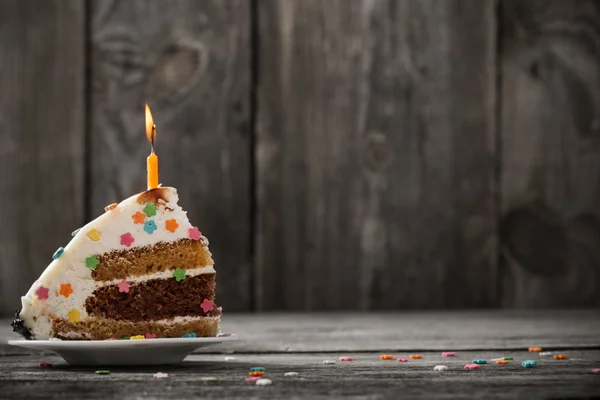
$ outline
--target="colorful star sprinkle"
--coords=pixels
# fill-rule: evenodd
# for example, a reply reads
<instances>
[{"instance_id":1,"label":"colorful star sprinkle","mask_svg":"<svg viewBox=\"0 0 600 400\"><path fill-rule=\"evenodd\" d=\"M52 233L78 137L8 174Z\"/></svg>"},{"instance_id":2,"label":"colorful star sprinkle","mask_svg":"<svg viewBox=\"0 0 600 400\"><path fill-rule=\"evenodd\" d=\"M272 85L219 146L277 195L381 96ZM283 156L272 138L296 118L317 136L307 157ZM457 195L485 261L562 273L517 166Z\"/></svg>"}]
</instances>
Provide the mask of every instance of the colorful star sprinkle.
<instances>
[{"instance_id":1,"label":"colorful star sprinkle","mask_svg":"<svg viewBox=\"0 0 600 400\"><path fill-rule=\"evenodd\" d=\"M522 362L522 367L527 368L532 368L536 367L537 364L535 360L526 360Z\"/></svg>"},{"instance_id":2,"label":"colorful star sprinkle","mask_svg":"<svg viewBox=\"0 0 600 400\"><path fill-rule=\"evenodd\" d=\"M556 354L558 355L554 355L554 359L567 359L567 356L563 354Z\"/></svg>"},{"instance_id":3,"label":"colorful star sprinkle","mask_svg":"<svg viewBox=\"0 0 600 400\"><path fill-rule=\"evenodd\" d=\"M347 362L352 361L355 359L351 357L340 357L339 360L340 361Z\"/></svg>"},{"instance_id":4,"label":"colorful star sprinkle","mask_svg":"<svg viewBox=\"0 0 600 400\"><path fill-rule=\"evenodd\" d=\"M173 275L175 278L177 282L179 282L185 279L186 277L185 273L186 274L185 270L179 269L181 268L176 268L176 269L173 273Z\"/></svg>"},{"instance_id":5,"label":"colorful star sprinkle","mask_svg":"<svg viewBox=\"0 0 600 400\"><path fill-rule=\"evenodd\" d=\"M481 368L478 366L480 365L474 364L466 364L464 367L465 370L473 370Z\"/></svg>"},{"instance_id":6,"label":"colorful star sprinkle","mask_svg":"<svg viewBox=\"0 0 600 400\"><path fill-rule=\"evenodd\" d=\"M542 351L542 348L540 347L531 347L527 350L529 350L529 352L538 352L538 353Z\"/></svg>"},{"instance_id":7,"label":"colorful star sprinkle","mask_svg":"<svg viewBox=\"0 0 600 400\"><path fill-rule=\"evenodd\" d=\"M175 231L179 226L176 220L177 219L171 219L166 221L166 229L171 232L175 232Z\"/></svg>"},{"instance_id":8,"label":"colorful star sprinkle","mask_svg":"<svg viewBox=\"0 0 600 400\"><path fill-rule=\"evenodd\" d=\"M147 203L143 210L147 217L151 217L156 215L156 205L155 205L151 203Z\"/></svg>"},{"instance_id":9,"label":"colorful star sprinkle","mask_svg":"<svg viewBox=\"0 0 600 400\"><path fill-rule=\"evenodd\" d=\"M67 298L73 293L72 287L71 284L67 283L68 284L61 284L60 287L60 295L62 295Z\"/></svg>"},{"instance_id":10,"label":"colorful star sprinkle","mask_svg":"<svg viewBox=\"0 0 600 400\"><path fill-rule=\"evenodd\" d=\"M398 358L397 361L400 362L405 363L403 362L408 362L409 360L405 358Z\"/></svg>"},{"instance_id":11,"label":"colorful star sprinkle","mask_svg":"<svg viewBox=\"0 0 600 400\"><path fill-rule=\"evenodd\" d=\"M189 334L185 334L181 337L184 338L196 338L196 334L194 333L187 333Z\"/></svg>"},{"instance_id":12,"label":"colorful star sprinkle","mask_svg":"<svg viewBox=\"0 0 600 400\"><path fill-rule=\"evenodd\" d=\"M508 364L508 361L501 359L500 360L496 360L496 364L503 365Z\"/></svg>"},{"instance_id":13,"label":"colorful star sprinkle","mask_svg":"<svg viewBox=\"0 0 600 400\"><path fill-rule=\"evenodd\" d=\"M114 209L119 205L117 203L113 203L109 205L108 205L103 209L105 209L105 213L106 212L110 211Z\"/></svg>"},{"instance_id":14,"label":"colorful star sprinkle","mask_svg":"<svg viewBox=\"0 0 600 400\"><path fill-rule=\"evenodd\" d=\"M85 263L86 267L91 269L94 270L95 270L100 262L97 257L98 256L93 255L85 258Z\"/></svg>"},{"instance_id":15,"label":"colorful star sprinkle","mask_svg":"<svg viewBox=\"0 0 600 400\"><path fill-rule=\"evenodd\" d=\"M476 359L471 362L474 364L486 364L487 362L487 360L481 359Z\"/></svg>"},{"instance_id":16,"label":"colorful star sprinkle","mask_svg":"<svg viewBox=\"0 0 600 400\"><path fill-rule=\"evenodd\" d=\"M199 240L201 236L201 232L199 231L197 227L193 227L188 229L190 239Z\"/></svg>"},{"instance_id":17,"label":"colorful star sprinkle","mask_svg":"<svg viewBox=\"0 0 600 400\"><path fill-rule=\"evenodd\" d=\"M72 238L73 237L81 230L81 228L77 228L79 229L74 230L71 234Z\"/></svg>"},{"instance_id":18,"label":"colorful star sprinkle","mask_svg":"<svg viewBox=\"0 0 600 400\"><path fill-rule=\"evenodd\" d=\"M392 360L394 358L393 355L389 354L381 354L380 357L381 360Z\"/></svg>"},{"instance_id":19,"label":"colorful star sprinkle","mask_svg":"<svg viewBox=\"0 0 600 400\"><path fill-rule=\"evenodd\" d=\"M93 228L89 231L88 231L86 235L93 241L99 241L101 233L97 229Z\"/></svg>"},{"instance_id":20,"label":"colorful star sprinkle","mask_svg":"<svg viewBox=\"0 0 600 400\"><path fill-rule=\"evenodd\" d=\"M117 288L118 287L120 293L129 293L130 288L130 284L125 281L127 280L123 280L123 281L117 284Z\"/></svg>"},{"instance_id":21,"label":"colorful star sprinkle","mask_svg":"<svg viewBox=\"0 0 600 400\"><path fill-rule=\"evenodd\" d=\"M169 377L169 374L167 373L158 372L152 376L156 379L165 379Z\"/></svg>"},{"instance_id":22,"label":"colorful star sprinkle","mask_svg":"<svg viewBox=\"0 0 600 400\"><path fill-rule=\"evenodd\" d=\"M43 368L52 367L52 364L43 362L40 362L38 365L38 366Z\"/></svg>"},{"instance_id":23,"label":"colorful star sprinkle","mask_svg":"<svg viewBox=\"0 0 600 400\"><path fill-rule=\"evenodd\" d=\"M52 257L55 260L59 258L64 252L64 248L63 247L59 247L55 252Z\"/></svg>"},{"instance_id":24,"label":"colorful star sprinkle","mask_svg":"<svg viewBox=\"0 0 600 400\"><path fill-rule=\"evenodd\" d=\"M110 373L110 371L108 370L99 370L95 371L96 374L101 375L109 375Z\"/></svg>"},{"instance_id":25,"label":"colorful star sprinkle","mask_svg":"<svg viewBox=\"0 0 600 400\"><path fill-rule=\"evenodd\" d=\"M284 376L298 376L299 374L300 373L296 372L290 371L292 372L288 372L284 373Z\"/></svg>"},{"instance_id":26,"label":"colorful star sprinkle","mask_svg":"<svg viewBox=\"0 0 600 400\"><path fill-rule=\"evenodd\" d=\"M131 233L128 232L120 236L120 244L125 246L130 247L131 245L135 240L131 234Z\"/></svg>"},{"instance_id":27,"label":"colorful star sprinkle","mask_svg":"<svg viewBox=\"0 0 600 400\"><path fill-rule=\"evenodd\" d=\"M441 355L443 357L452 357L456 356L456 353L454 352L442 352Z\"/></svg>"},{"instance_id":28,"label":"colorful star sprinkle","mask_svg":"<svg viewBox=\"0 0 600 400\"><path fill-rule=\"evenodd\" d=\"M49 289L43 286L40 286L35 292L39 300L44 300L48 299L48 295Z\"/></svg>"},{"instance_id":29,"label":"colorful star sprinkle","mask_svg":"<svg viewBox=\"0 0 600 400\"><path fill-rule=\"evenodd\" d=\"M272 381L269 379L265 379L263 378L256 381L256 385L261 386L267 386L272 384Z\"/></svg>"},{"instance_id":30,"label":"colorful star sprinkle","mask_svg":"<svg viewBox=\"0 0 600 400\"><path fill-rule=\"evenodd\" d=\"M201 307L204 313L206 313L209 311L215 310L214 309L214 301L208 299L204 299L200 307Z\"/></svg>"},{"instance_id":31,"label":"colorful star sprinkle","mask_svg":"<svg viewBox=\"0 0 600 400\"><path fill-rule=\"evenodd\" d=\"M145 339L145 336L143 335L134 335L136 336L132 336L131 335L130 340L140 340Z\"/></svg>"},{"instance_id":32,"label":"colorful star sprinkle","mask_svg":"<svg viewBox=\"0 0 600 400\"><path fill-rule=\"evenodd\" d=\"M67 316L70 322L74 323L76 322L80 322L81 313L74 308L67 313Z\"/></svg>"},{"instance_id":33,"label":"colorful star sprinkle","mask_svg":"<svg viewBox=\"0 0 600 400\"><path fill-rule=\"evenodd\" d=\"M422 359L422 355L418 354L413 354L415 355L409 355L409 358L412 359Z\"/></svg>"},{"instance_id":34,"label":"colorful star sprinkle","mask_svg":"<svg viewBox=\"0 0 600 400\"><path fill-rule=\"evenodd\" d=\"M448 369L448 367L444 365L437 365L434 367L434 371L440 372L447 371Z\"/></svg>"},{"instance_id":35,"label":"colorful star sprinkle","mask_svg":"<svg viewBox=\"0 0 600 400\"><path fill-rule=\"evenodd\" d=\"M155 339L157 336L157 334L155 333L146 333L145 336L146 339Z\"/></svg>"},{"instance_id":36,"label":"colorful star sprinkle","mask_svg":"<svg viewBox=\"0 0 600 400\"><path fill-rule=\"evenodd\" d=\"M145 220L145 216L146 217L144 213L138 211L134 215L133 213L132 218L134 222L134 224L143 224Z\"/></svg>"},{"instance_id":37,"label":"colorful star sprinkle","mask_svg":"<svg viewBox=\"0 0 600 400\"><path fill-rule=\"evenodd\" d=\"M151 234L158 228L153 220L149 220L144 223L144 231L148 233L149 234Z\"/></svg>"}]
</instances>

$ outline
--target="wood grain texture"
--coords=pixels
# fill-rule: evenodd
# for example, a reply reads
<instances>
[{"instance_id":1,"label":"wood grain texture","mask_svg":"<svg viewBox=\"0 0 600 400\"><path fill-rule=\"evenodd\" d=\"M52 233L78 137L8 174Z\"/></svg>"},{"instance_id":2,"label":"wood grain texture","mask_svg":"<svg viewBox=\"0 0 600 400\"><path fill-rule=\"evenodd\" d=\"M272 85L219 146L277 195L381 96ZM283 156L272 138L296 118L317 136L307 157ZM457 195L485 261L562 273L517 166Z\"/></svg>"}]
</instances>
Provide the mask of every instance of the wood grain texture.
<instances>
[{"instance_id":1,"label":"wood grain texture","mask_svg":"<svg viewBox=\"0 0 600 400\"><path fill-rule=\"evenodd\" d=\"M85 41L84 28L84 3L78 0L51 0L42 2L31 0L7 0L0 3L0 219L2 226L0 233L0 315L13 314L15 309L20 308L20 298L50 262L55 249L71 240L70 232L84 221L84 166L83 162Z\"/></svg>"},{"instance_id":2,"label":"wood grain texture","mask_svg":"<svg viewBox=\"0 0 600 400\"><path fill-rule=\"evenodd\" d=\"M96 0L92 3L92 80L91 201L92 217L102 212L104 206L144 190L146 185L145 162L149 149L144 133L144 102L150 104L158 129L156 150L159 158L161 184L178 188L181 206L188 211L189 218L209 238L219 276L217 297L225 310L246 310L250 308L250 176L250 15L249 2L244 0L218 1L169 0L129 1Z\"/></svg>"},{"instance_id":3,"label":"wood grain texture","mask_svg":"<svg viewBox=\"0 0 600 400\"><path fill-rule=\"evenodd\" d=\"M256 288L258 309L386 309L446 307L483 307L496 305L496 208L494 184L495 130L495 9L492 1L290 0L283 1L263 0L258 2L259 45L257 147L257 229Z\"/></svg>"},{"instance_id":4,"label":"wood grain texture","mask_svg":"<svg viewBox=\"0 0 600 400\"><path fill-rule=\"evenodd\" d=\"M353 354L355 361L323 366L322 360L338 357L330 354L268 355L249 354L238 356L236 360L225 362L223 355L195 355L187 358L185 362L174 366L123 368L110 368L111 375L95 375L96 368L69 368L57 356L0 357L0 393L7 399L106 399L196 399L200 396L207 398L231 399L266 398L322 399L337 398L362 400L368 399L421 399L494 398L512 399L516 398L537 399L560 398L595 398L600 395L599 376L590 371L600 363L600 351L571 351L567 360L539 359L537 368L531 369L522 368L520 362L525 359L537 358L526 352L466 352L450 358L424 352L423 359L401 364L395 361L380 361L378 353ZM464 365L474 359L491 359L510 355L516 360L506 365L487 364L476 371L464 371ZM244 380L250 368L262 365L266 370L265 377L273 381L271 386L263 387ZM441 374L432 370L437 363L447 365L449 369ZM152 375L159 371L170 375L167 379L154 379ZM52 368L38 368L40 360L54 364ZM285 372L299 372L297 377L284 377ZM212 376L212 381L201 380Z\"/></svg>"},{"instance_id":5,"label":"wood grain texture","mask_svg":"<svg viewBox=\"0 0 600 400\"><path fill-rule=\"evenodd\" d=\"M600 7L596 1L563 2L557 1L502 1L502 125L501 136L502 158L502 205L501 234L505 268L503 302L506 307L565 307L600 306L600 21Z\"/></svg>"}]
</instances>

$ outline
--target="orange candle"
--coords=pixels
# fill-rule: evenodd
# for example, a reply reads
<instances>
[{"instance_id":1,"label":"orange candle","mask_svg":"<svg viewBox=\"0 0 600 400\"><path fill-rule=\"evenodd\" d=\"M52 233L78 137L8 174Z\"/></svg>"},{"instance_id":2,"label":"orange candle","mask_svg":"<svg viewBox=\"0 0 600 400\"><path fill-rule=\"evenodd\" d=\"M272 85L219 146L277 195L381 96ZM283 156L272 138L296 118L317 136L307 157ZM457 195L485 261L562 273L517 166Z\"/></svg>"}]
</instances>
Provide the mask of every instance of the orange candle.
<instances>
[{"instance_id":1,"label":"orange candle","mask_svg":"<svg viewBox=\"0 0 600 400\"><path fill-rule=\"evenodd\" d=\"M145 110L146 134L148 140L151 145L151 153L147 159L147 181L148 189L152 189L157 188L159 184L158 175L158 158L154 150L154 146L156 135L156 127L154 123L153 118L149 107L146 103Z\"/></svg>"}]
</instances>

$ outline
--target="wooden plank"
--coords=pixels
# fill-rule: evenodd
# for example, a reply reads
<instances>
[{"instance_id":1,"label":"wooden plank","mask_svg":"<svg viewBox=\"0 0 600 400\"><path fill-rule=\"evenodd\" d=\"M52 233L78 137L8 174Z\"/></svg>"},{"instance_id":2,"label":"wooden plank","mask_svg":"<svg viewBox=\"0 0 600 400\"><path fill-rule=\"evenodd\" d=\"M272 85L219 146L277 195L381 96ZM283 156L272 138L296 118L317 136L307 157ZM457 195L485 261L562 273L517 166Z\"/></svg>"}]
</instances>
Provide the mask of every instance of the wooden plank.
<instances>
[{"instance_id":1,"label":"wooden plank","mask_svg":"<svg viewBox=\"0 0 600 400\"><path fill-rule=\"evenodd\" d=\"M598 146L600 111L600 58L596 47L600 37L600 12L595 1L582 1L577 3L536 1L514 1L502 2L503 37L502 42L502 127L501 134L502 160L502 206L501 237L506 269L503 298L505 307L567 307L600 306L600 152Z\"/></svg>"},{"instance_id":2,"label":"wooden plank","mask_svg":"<svg viewBox=\"0 0 600 400\"><path fill-rule=\"evenodd\" d=\"M413 399L445 399L468 398L519 398L535 399L560 398L594 398L600 394L599 376L591 372L600 362L600 351L570 351L568 360L556 360L527 353L483 352L458 353L456 357L442 357L437 353L423 353L423 359L401 364L395 361L381 361L378 353L350 354L356 360L335 365L325 365L321 362L326 359L337 359L338 355L322 354L238 355L235 360L225 362L223 355L197 355L189 357L181 364L174 366L122 368L110 368L111 375L98 375L93 372L98 368L69 368L56 356L0 357L0 390L7 399L80 399L84 393L85 399L158 398L181 399L196 399L201 392L202 397L230 399L266 398L323 399L327 398L368 399L408 398ZM491 359L510 355L515 359L506 365L487 364L476 371L464 371L464 365L475 359ZM245 382L250 367L263 366L266 370L265 378L272 380L272 386L258 387L254 382ZM537 359L538 365L532 369L522 368L520 364L524 359ZM152 375L159 371L170 375L165 379L154 379ZM449 369L442 373L432 370L438 364L446 365ZM52 362L53 368L38 368L39 361ZM298 372L296 377L285 377L285 372Z\"/></svg>"},{"instance_id":3,"label":"wooden plank","mask_svg":"<svg viewBox=\"0 0 600 400\"><path fill-rule=\"evenodd\" d=\"M238 334L241 340L201 349L202 352L217 353L233 351L237 353L310 352L359 352L374 351L521 350L534 346L540 346L548 350L600 347L600 315L593 310L581 311L560 311L556 310L538 311L493 310L482 312L422 312L400 313L314 313L308 314L290 313L228 314L223 317L222 331ZM8 321L0 321L0 353L28 353L29 350L6 346L6 338L17 336L10 332Z\"/></svg>"},{"instance_id":4,"label":"wooden plank","mask_svg":"<svg viewBox=\"0 0 600 400\"><path fill-rule=\"evenodd\" d=\"M84 75L85 67L84 2L76 0L8 0L0 2L0 118L1 143L0 152L0 217L3 227L0 231L0 315L14 314L15 309L20 308L20 298L52 260L51 256L59 246L64 246L71 238L70 233L84 221L84 162Z\"/></svg>"},{"instance_id":5,"label":"wooden plank","mask_svg":"<svg viewBox=\"0 0 600 400\"><path fill-rule=\"evenodd\" d=\"M92 162L91 203L93 216L103 212L103 206L146 189L145 161L150 146L145 142L143 106L149 102L158 127L157 152L160 162L160 183L178 188L180 203L190 218L210 240L218 272L217 299L225 310L247 310L251 307L250 288L250 155L250 17L249 2L241 0L223 2L216 0L207 1L177 0L166 3L160 0L119 2L106 0L92 1L92 101L93 117L91 151Z\"/></svg>"},{"instance_id":6,"label":"wooden plank","mask_svg":"<svg viewBox=\"0 0 600 400\"><path fill-rule=\"evenodd\" d=\"M495 166L495 18L493 1L289 0L285 1L263 0L258 2L259 40L257 148L257 301L259 309L380 309L491 306L497 304Z\"/></svg>"}]
</instances>

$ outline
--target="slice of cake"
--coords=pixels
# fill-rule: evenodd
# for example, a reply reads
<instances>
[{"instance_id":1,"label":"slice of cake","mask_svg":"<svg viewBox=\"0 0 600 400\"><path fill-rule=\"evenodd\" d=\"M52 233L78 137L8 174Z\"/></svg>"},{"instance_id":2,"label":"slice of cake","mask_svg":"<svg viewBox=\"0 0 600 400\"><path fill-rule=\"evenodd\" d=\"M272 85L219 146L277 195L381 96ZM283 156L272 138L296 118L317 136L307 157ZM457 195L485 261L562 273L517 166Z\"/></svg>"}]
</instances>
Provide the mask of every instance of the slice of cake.
<instances>
[{"instance_id":1,"label":"slice of cake","mask_svg":"<svg viewBox=\"0 0 600 400\"><path fill-rule=\"evenodd\" d=\"M73 238L65 248L59 248L53 256L54 260L22 299L22 308L13 322L13 329L28 339L47 339L52 337L69 340L99 340L124 337L169 338L187 336L217 336L221 311L215 304L215 272L207 239L189 222L185 212L178 205L177 191L173 188L162 187L149 190L107 207L105 213L75 232Z\"/></svg>"}]
</instances>

